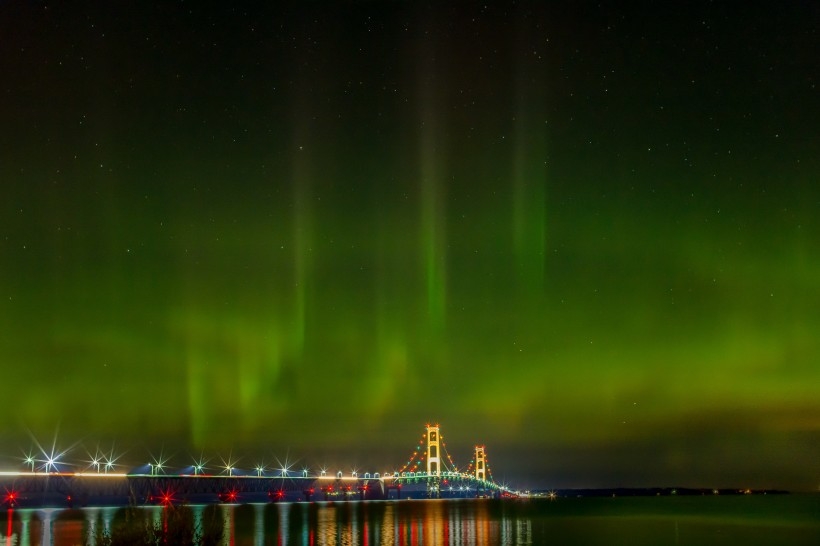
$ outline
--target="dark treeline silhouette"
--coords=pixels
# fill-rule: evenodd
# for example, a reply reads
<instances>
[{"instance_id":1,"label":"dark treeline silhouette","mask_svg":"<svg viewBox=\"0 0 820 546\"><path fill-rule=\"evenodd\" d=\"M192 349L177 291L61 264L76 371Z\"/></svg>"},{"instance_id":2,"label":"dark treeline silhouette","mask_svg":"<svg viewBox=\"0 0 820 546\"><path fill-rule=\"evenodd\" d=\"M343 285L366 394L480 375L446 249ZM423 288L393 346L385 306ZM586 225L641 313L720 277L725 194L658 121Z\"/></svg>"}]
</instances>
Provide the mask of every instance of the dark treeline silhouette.
<instances>
[{"instance_id":1,"label":"dark treeline silhouette","mask_svg":"<svg viewBox=\"0 0 820 546\"><path fill-rule=\"evenodd\" d=\"M127 507L116 517L109 530L97 529L92 542L95 546L170 545L179 546L215 546L221 543L224 530L224 525L217 506L209 506L204 509L200 522L195 522L193 512L188 506L168 506L163 509L161 520L157 523L147 518L145 512L134 507Z\"/></svg>"}]
</instances>

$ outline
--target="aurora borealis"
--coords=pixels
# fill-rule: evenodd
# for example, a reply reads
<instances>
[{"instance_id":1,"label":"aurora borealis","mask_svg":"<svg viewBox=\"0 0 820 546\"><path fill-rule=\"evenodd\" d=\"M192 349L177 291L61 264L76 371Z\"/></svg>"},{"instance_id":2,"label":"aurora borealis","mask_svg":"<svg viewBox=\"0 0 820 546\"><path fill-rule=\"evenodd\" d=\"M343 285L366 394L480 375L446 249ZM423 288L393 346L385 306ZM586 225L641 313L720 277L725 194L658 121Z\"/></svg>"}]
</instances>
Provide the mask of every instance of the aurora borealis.
<instances>
[{"instance_id":1,"label":"aurora borealis","mask_svg":"<svg viewBox=\"0 0 820 546\"><path fill-rule=\"evenodd\" d=\"M34 437L122 445L137 463L160 446L187 463L187 453L289 454L307 464L400 466L428 421L439 421L452 454L465 465L474 443L486 444L496 477L521 485L566 487L669 485L816 488L820 485L820 170L817 5L615 3L308 3L299 7L207 9L193 2L72 7L11 2L0 6L0 358L5 403L0 418L0 455L9 466Z\"/></svg>"}]
</instances>

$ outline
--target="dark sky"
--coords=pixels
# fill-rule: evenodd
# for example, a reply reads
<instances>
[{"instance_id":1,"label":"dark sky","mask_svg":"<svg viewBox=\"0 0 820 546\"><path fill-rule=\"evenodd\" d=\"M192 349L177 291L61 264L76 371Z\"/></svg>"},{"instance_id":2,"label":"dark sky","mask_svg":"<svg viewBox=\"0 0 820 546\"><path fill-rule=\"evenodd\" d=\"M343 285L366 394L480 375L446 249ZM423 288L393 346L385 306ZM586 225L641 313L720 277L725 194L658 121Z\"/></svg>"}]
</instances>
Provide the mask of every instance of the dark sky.
<instances>
[{"instance_id":1,"label":"dark sky","mask_svg":"<svg viewBox=\"0 0 820 546\"><path fill-rule=\"evenodd\" d=\"M299 3L290 7L204 7L198 2L88 2L84 7L27 2L0 3L0 352L4 405L0 420L3 465L16 468L33 441L69 447L78 464L99 446L126 452L121 460L136 464L161 451L182 467L201 452L215 460L232 451L245 466L286 456L302 465L381 470L402 465L429 421L439 422L450 453L465 467L475 443L486 444L495 478L530 487L674 485L816 489L820 484L820 107L818 99L820 7L814 2L659 2L402 2Z\"/></svg>"}]
</instances>

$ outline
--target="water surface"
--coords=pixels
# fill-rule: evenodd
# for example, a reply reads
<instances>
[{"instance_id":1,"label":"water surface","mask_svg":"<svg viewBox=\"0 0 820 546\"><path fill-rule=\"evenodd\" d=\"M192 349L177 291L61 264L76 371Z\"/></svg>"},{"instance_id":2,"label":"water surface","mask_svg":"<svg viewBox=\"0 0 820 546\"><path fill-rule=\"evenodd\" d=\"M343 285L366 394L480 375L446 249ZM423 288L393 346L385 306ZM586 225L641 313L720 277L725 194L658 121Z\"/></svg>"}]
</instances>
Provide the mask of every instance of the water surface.
<instances>
[{"instance_id":1,"label":"water surface","mask_svg":"<svg viewBox=\"0 0 820 546\"><path fill-rule=\"evenodd\" d=\"M220 543L227 546L290 545L463 545L568 544L600 545L711 544L796 544L820 545L820 495L784 495L780 496L620 498L561 498L554 500L426 500L294 503L169 507L109 508L8 510L0 536L0 546L56 546L93 544L94 535L109 531L128 517L164 529L182 514L201 529L216 526L222 530Z\"/></svg>"}]
</instances>

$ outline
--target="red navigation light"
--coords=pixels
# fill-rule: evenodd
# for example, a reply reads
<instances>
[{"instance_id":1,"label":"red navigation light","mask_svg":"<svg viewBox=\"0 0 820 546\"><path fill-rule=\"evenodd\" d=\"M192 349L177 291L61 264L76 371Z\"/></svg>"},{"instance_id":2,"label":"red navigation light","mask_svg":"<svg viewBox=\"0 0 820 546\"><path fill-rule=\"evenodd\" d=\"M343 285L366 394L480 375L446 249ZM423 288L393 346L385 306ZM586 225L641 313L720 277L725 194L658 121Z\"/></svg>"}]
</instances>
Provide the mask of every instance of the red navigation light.
<instances>
[{"instance_id":1,"label":"red navigation light","mask_svg":"<svg viewBox=\"0 0 820 546\"><path fill-rule=\"evenodd\" d=\"M224 491L218 494L218 499L219 497L220 502L234 502L238 499L238 494L236 490L232 490L228 491Z\"/></svg>"},{"instance_id":2,"label":"red navigation light","mask_svg":"<svg viewBox=\"0 0 820 546\"><path fill-rule=\"evenodd\" d=\"M367 491L369 487L368 485L364 485L363 488L364 491Z\"/></svg>"},{"instance_id":3,"label":"red navigation light","mask_svg":"<svg viewBox=\"0 0 820 546\"><path fill-rule=\"evenodd\" d=\"M150 497L164 506L172 505L175 500L174 496L174 492L171 488L167 488L160 491L158 497Z\"/></svg>"},{"instance_id":4,"label":"red navigation light","mask_svg":"<svg viewBox=\"0 0 820 546\"><path fill-rule=\"evenodd\" d=\"M18 498L17 492L13 491L8 491L8 489L3 502L6 505L11 508L15 505Z\"/></svg>"},{"instance_id":5,"label":"red navigation light","mask_svg":"<svg viewBox=\"0 0 820 546\"><path fill-rule=\"evenodd\" d=\"M281 489L274 492L275 491L268 491L268 494L269 498L275 502L279 502L285 498L285 491Z\"/></svg>"}]
</instances>

